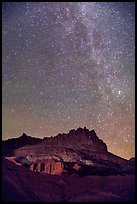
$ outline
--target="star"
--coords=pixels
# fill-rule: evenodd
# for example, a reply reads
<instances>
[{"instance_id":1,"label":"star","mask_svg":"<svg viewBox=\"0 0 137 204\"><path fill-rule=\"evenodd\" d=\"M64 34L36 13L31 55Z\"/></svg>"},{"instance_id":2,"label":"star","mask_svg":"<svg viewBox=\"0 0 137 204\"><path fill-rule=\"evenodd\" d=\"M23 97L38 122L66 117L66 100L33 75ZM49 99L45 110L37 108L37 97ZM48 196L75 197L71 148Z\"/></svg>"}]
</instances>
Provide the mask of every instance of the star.
<instances>
[{"instance_id":1,"label":"star","mask_svg":"<svg viewBox=\"0 0 137 204\"><path fill-rule=\"evenodd\" d=\"M118 95L122 94L121 93L120 89L118 92Z\"/></svg>"},{"instance_id":2,"label":"star","mask_svg":"<svg viewBox=\"0 0 137 204\"><path fill-rule=\"evenodd\" d=\"M98 137L104 141L108 146L109 151L128 159L134 156L135 152L134 142L135 136L135 41L135 2L53 2L3 2L2 7L2 88L2 101L3 105L2 109L3 129L2 139L17 137L23 132L29 135L40 137L53 136L59 133L67 132L72 129L85 126L89 129L94 129L97 133Z\"/></svg>"}]
</instances>

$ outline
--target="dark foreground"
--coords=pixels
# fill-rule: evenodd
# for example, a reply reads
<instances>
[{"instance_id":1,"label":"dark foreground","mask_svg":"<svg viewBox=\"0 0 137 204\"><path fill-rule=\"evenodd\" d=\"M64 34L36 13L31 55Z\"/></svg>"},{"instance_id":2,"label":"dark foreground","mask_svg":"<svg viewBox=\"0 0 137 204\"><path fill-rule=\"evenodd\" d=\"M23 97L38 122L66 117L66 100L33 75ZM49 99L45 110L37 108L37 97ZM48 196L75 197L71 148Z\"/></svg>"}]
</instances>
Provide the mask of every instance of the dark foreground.
<instances>
[{"instance_id":1,"label":"dark foreground","mask_svg":"<svg viewBox=\"0 0 137 204\"><path fill-rule=\"evenodd\" d=\"M87 176L81 177L77 175L60 175L62 176L45 175L38 173L33 172L26 168L27 167L19 166L5 159L4 158L2 167L3 167L2 177L3 187L2 191L3 197L3 201L5 202L9 201L13 202L17 202L22 201L27 202L111 202L133 202L135 198L135 175L115 176Z\"/></svg>"}]
</instances>

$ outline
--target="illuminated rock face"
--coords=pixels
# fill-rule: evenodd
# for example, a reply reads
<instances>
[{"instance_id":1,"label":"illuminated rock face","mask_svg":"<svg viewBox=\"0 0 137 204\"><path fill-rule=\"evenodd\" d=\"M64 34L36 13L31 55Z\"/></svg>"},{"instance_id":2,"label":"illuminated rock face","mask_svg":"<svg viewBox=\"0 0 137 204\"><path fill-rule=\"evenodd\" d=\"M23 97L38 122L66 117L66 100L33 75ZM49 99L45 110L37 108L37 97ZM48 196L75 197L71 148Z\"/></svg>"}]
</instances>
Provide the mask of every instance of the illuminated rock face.
<instances>
[{"instance_id":1,"label":"illuminated rock face","mask_svg":"<svg viewBox=\"0 0 137 204\"><path fill-rule=\"evenodd\" d=\"M52 159L48 159L48 160L36 162L31 164L30 166L30 170L36 172L40 172L48 174L57 175L61 174L63 171L64 166L62 162L58 161L57 162Z\"/></svg>"},{"instance_id":2,"label":"illuminated rock face","mask_svg":"<svg viewBox=\"0 0 137 204\"><path fill-rule=\"evenodd\" d=\"M74 170L79 171L81 168L81 166L77 164L76 163L73 167Z\"/></svg>"},{"instance_id":3,"label":"illuminated rock face","mask_svg":"<svg viewBox=\"0 0 137 204\"><path fill-rule=\"evenodd\" d=\"M43 175L42 173L35 173L29 170L25 167L20 166L7 159L3 158L2 161L2 196L3 202L14 202L12 203L20 202L54 202L94 202L105 202L103 203L110 202L135 202L135 175L113 176L91 176L93 175L83 177L74 175L72 176L57 175L55 176L47 174ZM75 164L74 168L79 168Z\"/></svg>"},{"instance_id":4,"label":"illuminated rock face","mask_svg":"<svg viewBox=\"0 0 137 204\"><path fill-rule=\"evenodd\" d=\"M84 128L79 128L76 130L70 130L68 134L62 133L64 134L59 134L55 137L45 138L37 144L32 143L31 145L26 145L20 148L14 150L14 155L17 161L24 165L24 161L31 171L36 172L57 175L55 174L67 173L71 174L72 173L83 172L83 174L96 174L97 171L101 176L103 171L99 168L102 168L104 173L106 168L108 172L116 172L116 173L121 171L123 165L127 165L128 161L113 154L107 151L107 146L103 141L99 139L94 130L89 131L88 129ZM28 141L27 136L25 135L21 137ZM29 140L31 139L29 135ZM129 163L133 163L132 161Z\"/></svg>"}]
</instances>

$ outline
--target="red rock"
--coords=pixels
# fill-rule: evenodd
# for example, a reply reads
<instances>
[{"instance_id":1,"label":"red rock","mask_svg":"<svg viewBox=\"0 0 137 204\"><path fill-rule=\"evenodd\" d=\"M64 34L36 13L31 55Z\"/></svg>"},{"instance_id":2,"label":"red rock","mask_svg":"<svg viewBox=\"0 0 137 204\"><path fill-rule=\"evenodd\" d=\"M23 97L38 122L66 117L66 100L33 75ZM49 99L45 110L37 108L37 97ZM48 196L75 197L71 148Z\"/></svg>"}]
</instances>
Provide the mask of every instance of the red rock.
<instances>
[{"instance_id":1,"label":"red rock","mask_svg":"<svg viewBox=\"0 0 137 204\"><path fill-rule=\"evenodd\" d=\"M63 171L64 167L64 166L62 162L58 161L57 162L52 159L48 159L43 162L45 163L41 162L36 163L38 164L35 163L31 164L30 169L32 171L38 172L42 172L48 174L56 175L61 174L64 170ZM34 165L36 165L36 169L34 169ZM44 169L43 167L44 165Z\"/></svg>"},{"instance_id":2,"label":"red rock","mask_svg":"<svg viewBox=\"0 0 137 204\"><path fill-rule=\"evenodd\" d=\"M87 202L105 202L103 203L110 202L135 202L135 175L115 176L88 176L82 177L74 175L70 176L52 176L46 175L36 174L26 168L19 166L12 162L6 159L2 159L2 196L3 202L14 202L12 203L19 202L54 202L82 202L80 203Z\"/></svg>"},{"instance_id":3,"label":"red rock","mask_svg":"<svg viewBox=\"0 0 137 204\"><path fill-rule=\"evenodd\" d=\"M34 169L34 163L30 165L30 170L33 171Z\"/></svg>"},{"instance_id":4,"label":"red rock","mask_svg":"<svg viewBox=\"0 0 137 204\"><path fill-rule=\"evenodd\" d=\"M73 167L73 169L75 169L77 171L81 169L81 166L77 164L76 163Z\"/></svg>"},{"instance_id":5,"label":"red rock","mask_svg":"<svg viewBox=\"0 0 137 204\"><path fill-rule=\"evenodd\" d=\"M44 172L48 174L53 174L53 175L57 174L61 174L63 171L63 167L64 167L62 162L59 161L57 162L53 160L49 160L51 161L47 161L45 165L45 169Z\"/></svg>"},{"instance_id":6,"label":"red rock","mask_svg":"<svg viewBox=\"0 0 137 204\"><path fill-rule=\"evenodd\" d=\"M41 172L41 165L40 161L37 165L36 170L36 172Z\"/></svg>"}]
</instances>

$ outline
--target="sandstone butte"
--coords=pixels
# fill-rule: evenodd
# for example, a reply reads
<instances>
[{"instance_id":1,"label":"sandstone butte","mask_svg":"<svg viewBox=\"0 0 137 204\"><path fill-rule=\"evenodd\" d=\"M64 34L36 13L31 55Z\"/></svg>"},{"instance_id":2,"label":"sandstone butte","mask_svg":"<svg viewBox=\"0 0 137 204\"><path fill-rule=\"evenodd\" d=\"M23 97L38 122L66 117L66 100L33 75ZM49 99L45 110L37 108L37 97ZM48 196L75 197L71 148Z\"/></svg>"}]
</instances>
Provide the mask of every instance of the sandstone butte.
<instances>
[{"instance_id":1,"label":"sandstone butte","mask_svg":"<svg viewBox=\"0 0 137 204\"><path fill-rule=\"evenodd\" d=\"M129 161L125 159L113 154L107 150L107 146L96 134L95 130L89 130L85 127L83 128L79 128L76 130L74 129L69 131L69 133L58 134L57 136L51 137L46 137L40 140L32 138L32 142L30 136L28 136L24 133L18 140L24 141L22 140L28 141L27 136L29 139L29 145L28 143L22 147L14 149L14 157L18 158L19 157L23 157L23 165L26 158L26 164L29 165L30 170L36 172L40 172L48 174L52 174L54 175L63 173L67 171L76 172L80 170L83 166L96 167L98 168L103 167L114 167L118 168L118 170L123 168L123 165L129 165ZM34 144L32 143L34 139Z\"/></svg>"}]
</instances>

